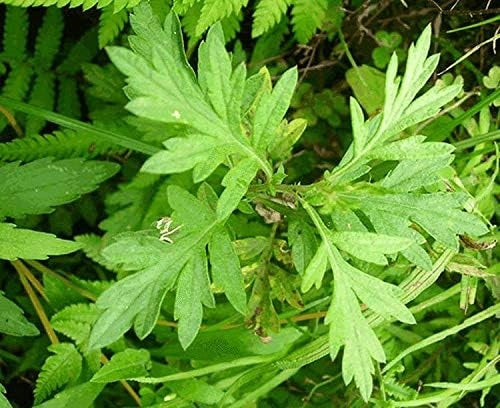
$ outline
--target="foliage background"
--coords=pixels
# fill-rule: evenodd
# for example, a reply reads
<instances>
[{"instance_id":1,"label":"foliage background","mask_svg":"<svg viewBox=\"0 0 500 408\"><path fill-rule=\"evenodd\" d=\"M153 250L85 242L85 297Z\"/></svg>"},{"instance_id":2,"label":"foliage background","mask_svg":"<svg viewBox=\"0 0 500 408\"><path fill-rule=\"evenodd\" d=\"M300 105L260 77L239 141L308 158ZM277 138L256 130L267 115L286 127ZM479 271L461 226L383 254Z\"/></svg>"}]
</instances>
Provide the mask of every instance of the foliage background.
<instances>
[{"instance_id":1,"label":"foliage background","mask_svg":"<svg viewBox=\"0 0 500 408\"><path fill-rule=\"evenodd\" d=\"M112 44L126 46L131 30L128 14L140 1L97 1L56 3L2 1L1 13L3 49L0 55L1 95L30 104L35 115L0 101L0 175L0 226L0 286L6 298L24 311L26 323L11 303L0 303L0 311L23 321L19 334L0 329L0 381L12 406L132 406L139 398L143 406L236 406L238 400L249 406L422 406L427 398L436 406L496 406L498 402L498 324L492 316L462 329L460 323L497 305L499 291L496 240L498 154L494 142L498 137L498 86L500 74L493 46L498 32L499 2L455 1L397 1L278 0L268 1L215 0L151 1L153 13L163 20L171 7L179 14L189 60L195 67L198 62L197 48L211 26L220 20L227 48L232 54L232 67L244 61L250 76L266 65L274 82L290 67L298 68L298 82L286 118L307 120L307 128L292 151L283 152L286 185L311 185L340 163L353 139L349 97L354 94L369 118L382 110L384 73L394 51L402 64L408 57L408 49L430 22L433 32L431 53L441 53L440 63L429 82L444 85L463 84L463 89L442 113L415 127L431 142L448 142L456 147L454 162L439 174L445 185L427 186L429 190L462 190L475 199L474 208L490 231L481 238L462 236L460 254L450 258L436 282L409 305L418 325L393 322L375 330L389 362L415 344L417 349L386 371L376 362L372 399L365 403L354 383L344 385L341 359L322 358L301 367L268 365L268 355L280 351L285 361L293 351L310 344L305 356L314 356L316 342L329 331L323 322L332 293L332 278L327 276L317 289L304 293L301 278L320 241L313 224L294 217L289 195L279 189L278 200L260 196L257 182L227 223L242 269L249 302L245 316L238 314L215 284L216 307L203 309L203 324L196 341L184 352L180 324L184 310L172 291L167 294L154 332L143 340L130 333L96 351L86 347L99 313L94 301L117 280L140 268L116 261L126 252L142 266L142 254L131 249L138 235L130 235L130 241L115 241L121 232L147 231L142 238L151 249L158 244L154 223L175 209L166 186L176 185L196 194L190 171L169 175L139 173L147 155L136 152L144 144L160 149L165 136L185 134L184 126L136 117L126 110L125 77L111 62L103 48ZM354 266L389 283L398 284L415 268L405 257L389 255L389 267L357 260ZM55 189L14 198L18 184L31 179L31 185L57 179ZM158 384L124 382L130 378L167 376L186 371L185 378ZM222 361L228 363L219 372L194 378L192 370ZM381 181L395 164L383 162L370 173L370 182ZM220 168L206 180L221 195L225 170ZM65 242L43 235L16 236L7 221L20 229L55 234ZM435 263L445 247L432 240L424 246ZM129 146L102 137L104 132L129 138ZM41 109L64 115L66 122L39 114ZM254 357L257 366L237 368L239 360ZM435 333L444 333L442 338L418 350ZM17 239L27 252L8 252ZM92 124L93 128L78 128L69 118ZM449 31L476 23L474 27L453 33ZM41 323L41 310L51 322ZM208 295L203 304L209 307L213 301ZM259 268L266 259L266 273ZM186 321L196 313L189 310Z\"/></svg>"}]
</instances>

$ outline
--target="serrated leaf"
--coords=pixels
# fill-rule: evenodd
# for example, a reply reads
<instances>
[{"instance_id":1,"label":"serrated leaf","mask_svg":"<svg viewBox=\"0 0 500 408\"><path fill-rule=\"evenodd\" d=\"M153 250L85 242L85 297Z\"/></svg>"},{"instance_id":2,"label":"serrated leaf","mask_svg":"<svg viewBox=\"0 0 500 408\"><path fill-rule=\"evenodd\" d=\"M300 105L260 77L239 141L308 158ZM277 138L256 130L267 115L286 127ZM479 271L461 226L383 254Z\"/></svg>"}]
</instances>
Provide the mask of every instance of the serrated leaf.
<instances>
[{"instance_id":1,"label":"serrated leaf","mask_svg":"<svg viewBox=\"0 0 500 408\"><path fill-rule=\"evenodd\" d=\"M49 255L61 255L70 253L79 249L82 245L76 242L59 239L55 235L31 230L16 228L15 224L0 223L0 259L13 260L20 259L47 259Z\"/></svg>"},{"instance_id":2,"label":"serrated leaf","mask_svg":"<svg viewBox=\"0 0 500 408\"><path fill-rule=\"evenodd\" d=\"M361 271L345 261L336 246L341 240L335 242L334 233L328 229L319 215L307 202L302 201L303 206L313 221L322 239L320 247L321 253L320 257L322 265L308 273L306 269L307 284L303 284L303 289L309 289L314 282L320 282L326 268L325 258L333 272L334 278L334 291L331 305L324 322L330 324L329 339L330 356L335 359L341 347L345 347L342 364L342 373L345 384L349 384L353 378L364 400L368 400L372 391L372 376L374 369L372 359L381 362L385 361L385 354L379 340L361 311L357 297L370 308L386 318L393 317L406 323L415 323L413 316L399 298L400 289L394 285L384 282ZM381 240L378 244L381 251L391 251L401 247L404 241L403 247L407 247L408 241L393 240L385 246ZM361 237L368 232L346 232L342 234L353 234Z\"/></svg>"},{"instance_id":3,"label":"serrated leaf","mask_svg":"<svg viewBox=\"0 0 500 408\"><path fill-rule=\"evenodd\" d=\"M107 162L91 161L85 161L81 159L70 159L55 161L50 158L45 158L21 166L19 162L6 164L0 168L0 216L20 217L27 214L40 214L52 212L54 206L65 204L75 200L83 194L93 191L104 181L115 174L120 167L116 164Z\"/></svg>"},{"instance_id":4,"label":"serrated leaf","mask_svg":"<svg viewBox=\"0 0 500 408\"><path fill-rule=\"evenodd\" d=\"M217 215L220 220L223 220L229 216L237 207L247 190L249 185L256 175L259 168L257 163L251 159L245 159L241 161L227 173L222 181L222 185L226 187L219 199L217 203Z\"/></svg>"},{"instance_id":5,"label":"serrated leaf","mask_svg":"<svg viewBox=\"0 0 500 408\"><path fill-rule=\"evenodd\" d=\"M461 193L438 193L420 194L416 193L398 194L380 194L360 193L358 194L348 194L344 196L350 204L366 213L370 219L378 219L379 224L386 220L389 226L397 220L407 224L410 219L422 227L439 242L453 249L458 247L457 234L468 234L474 236L484 235L488 230L484 224L474 215L463 212L462 209L468 197Z\"/></svg>"},{"instance_id":6,"label":"serrated leaf","mask_svg":"<svg viewBox=\"0 0 500 408\"><path fill-rule=\"evenodd\" d=\"M221 24L217 23L211 27L206 38L206 42L202 42L199 47L198 68L198 81L201 88L207 97L216 113L222 118L228 120L228 109L231 97L231 84L230 82L232 71L231 59L224 46L225 42Z\"/></svg>"},{"instance_id":7,"label":"serrated leaf","mask_svg":"<svg viewBox=\"0 0 500 408\"><path fill-rule=\"evenodd\" d=\"M91 382L96 383L108 383L131 378L147 375L149 369L151 365L150 355L148 351L144 349L127 349L113 355L109 362L106 364L92 377Z\"/></svg>"},{"instance_id":8,"label":"serrated leaf","mask_svg":"<svg viewBox=\"0 0 500 408\"><path fill-rule=\"evenodd\" d=\"M35 406L35 408L72 408L76 407L83 408L87 408L91 406L104 387L104 385L96 383L86 382L85 383L69 388L59 393L53 398L41 404Z\"/></svg>"},{"instance_id":9,"label":"serrated leaf","mask_svg":"<svg viewBox=\"0 0 500 408\"><path fill-rule=\"evenodd\" d=\"M291 0L260 0L256 7L253 15L252 36L254 38L259 36L271 29L274 25L278 24L283 16L285 15Z\"/></svg>"},{"instance_id":10,"label":"serrated leaf","mask_svg":"<svg viewBox=\"0 0 500 408\"><path fill-rule=\"evenodd\" d=\"M292 258L295 266L300 275L304 274L306 268L309 264L317 249L317 240L314 232L314 228L301 219L295 218L291 218L288 227L288 237L289 243L292 249Z\"/></svg>"},{"instance_id":11,"label":"serrated leaf","mask_svg":"<svg viewBox=\"0 0 500 408\"><path fill-rule=\"evenodd\" d=\"M339 249L344 251L362 260L385 266L388 262L383 254L394 254L407 248L412 244L412 240L407 238L367 232L336 232L330 232L330 238L335 246Z\"/></svg>"},{"instance_id":12,"label":"serrated leaf","mask_svg":"<svg viewBox=\"0 0 500 408\"><path fill-rule=\"evenodd\" d=\"M277 128L284 116L289 106L297 82L298 74L296 67L288 70L284 73L276 84L271 93L264 94L260 99L256 107L256 112L253 125L253 131L252 144L257 151L261 153L266 151L273 139Z\"/></svg>"},{"instance_id":13,"label":"serrated leaf","mask_svg":"<svg viewBox=\"0 0 500 408\"><path fill-rule=\"evenodd\" d=\"M421 139L415 137L408 142L401 141L389 143L390 147L385 146L395 136L409 127L436 115L442 107L453 99L461 90L461 84L454 84L447 86L435 86L416 99L418 93L429 79L436 67L439 59L438 55L427 56L430 45L431 29L429 25L418 39L416 44L412 44L409 49L405 75L401 78L396 78L398 61L396 54L392 56L387 69L385 83L385 96L383 104L383 112L365 121L357 103L351 101L351 113L354 137L353 145L348 149L341 162L332 172L326 175L328 181L335 184L345 182L347 176L354 174L356 179L365 173L360 170L371 160L379 156L388 158L396 157L400 160L413 155L414 161L422 153L437 156L440 151L443 157L450 155L452 149L443 145L420 144ZM371 87L374 81L367 81L362 77L361 68L352 70L351 77L356 75L356 81L350 81L364 92L366 87ZM379 87L373 87L372 91L376 97L380 97ZM409 149L403 154L399 147L404 146ZM374 70L366 67L364 72L371 72Z\"/></svg>"},{"instance_id":14,"label":"serrated leaf","mask_svg":"<svg viewBox=\"0 0 500 408\"><path fill-rule=\"evenodd\" d=\"M207 193L216 200L215 192L206 191L208 187L204 183L200 189L201 201L180 187L172 185L168 188L169 203L173 211L172 218L179 229L172 237L173 243L160 242L153 244L144 238L144 232L130 233L124 236L124 242L117 238L115 242L103 251L104 257L111 253L113 261L131 265L140 271L121 280L113 285L98 298L97 306L105 310L93 327L89 342L89 349L100 348L115 341L133 325L138 338L145 338L153 329L159 314L161 305L167 291L174 286L183 267L195 257L199 255L208 243L211 257L212 274L217 286L224 289L228 298L236 309L244 313L246 305L245 294L239 261L228 233L218 223L215 212L208 200ZM203 305L212 305L211 293L206 289L200 294ZM183 344L187 345L193 333L192 326L190 331L182 332ZM134 255L126 252L128 246L135 248L134 253L141 253L142 265ZM209 281L205 274L205 280L204 287L208 289Z\"/></svg>"},{"instance_id":15,"label":"serrated leaf","mask_svg":"<svg viewBox=\"0 0 500 408\"><path fill-rule=\"evenodd\" d=\"M328 2L327 0L293 0L292 19L293 28L295 36L300 43L307 43L315 33L317 29L321 27L327 14Z\"/></svg>"},{"instance_id":16,"label":"serrated leaf","mask_svg":"<svg viewBox=\"0 0 500 408\"><path fill-rule=\"evenodd\" d=\"M36 326L29 322L24 316L23 310L3 295L0 290L0 332L8 335L17 336L35 336L39 334L39 331Z\"/></svg>"},{"instance_id":17,"label":"serrated leaf","mask_svg":"<svg viewBox=\"0 0 500 408\"><path fill-rule=\"evenodd\" d=\"M328 266L328 257L326 245L322 240L316 252L307 265L304 272L302 280L301 288L302 292L308 292L314 284L318 290L321 286L324 275L327 270Z\"/></svg>"},{"instance_id":18,"label":"serrated leaf","mask_svg":"<svg viewBox=\"0 0 500 408\"><path fill-rule=\"evenodd\" d=\"M210 299L213 306L214 304L213 296L209 288L208 269L205 250L204 248L197 257L196 255L186 263L179 276L175 302L174 317L179 321L178 332L179 342L184 349L188 348L195 338L200 328L203 316L203 300Z\"/></svg>"},{"instance_id":19,"label":"serrated leaf","mask_svg":"<svg viewBox=\"0 0 500 408\"><path fill-rule=\"evenodd\" d=\"M99 316L99 311L95 305L96 304L89 304L82 303L69 305L52 316L51 320L51 324L55 331L59 332L72 339L78 345L80 345L88 340L92 326Z\"/></svg>"},{"instance_id":20,"label":"serrated leaf","mask_svg":"<svg viewBox=\"0 0 500 408\"><path fill-rule=\"evenodd\" d=\"M238 12L241 8L247 4L248 0L204 0L202 11L196 27L196 36L200 36L207 28L219 20L233 13Z\"/></svg>"},{"instance_id":21,"label":"serrated leaf","mask_svg":"<svg viewBox=\"0 0 500 408\"><path fill-rule=\"evenodd\" d=\"M57 389L70 382L75 380L79 377L82 367L82 359L80 354L72 344L68 343L60 343L49 346L48 350L56 354L48 357L43 366L37 379L35 391L35 404L39 404L49 396Z\"/></svg>"}]
</instances>

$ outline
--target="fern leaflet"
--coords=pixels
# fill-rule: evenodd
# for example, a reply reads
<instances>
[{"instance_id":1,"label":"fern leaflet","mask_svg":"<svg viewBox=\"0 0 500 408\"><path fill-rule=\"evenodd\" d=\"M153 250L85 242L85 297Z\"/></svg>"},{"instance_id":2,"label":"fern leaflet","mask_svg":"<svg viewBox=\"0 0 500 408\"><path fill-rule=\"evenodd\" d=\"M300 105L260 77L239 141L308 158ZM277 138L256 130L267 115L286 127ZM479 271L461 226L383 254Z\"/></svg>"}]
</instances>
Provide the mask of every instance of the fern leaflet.
<instances>
[{"instance_id":1,"label":"fern leaflet","mask_svg":"<svg viewBox=\"0 0 500 408\"><path fill-rule=\"evenodd\" d=\"M49 346L48 350L56 354L47 358L37 379L35 391L35 405L43 401L48 397L56 390L69 383L76 380L79 376L82 368L82 359L80 354L72 344L68 343L60 343Z\"/></svg>"},{"instance_id":2,"label":"fern leaflet","mask_svg":"<svg viewBox=\"0 0 500 408\"><path fill-rule=\"evenodd\" d=\"M123 9L117 12L115 12L112 6L107 6L102 9L99 21L99 28L98 37L99 47L103 48L114 40L120 33L123 29L125 25L128 20L128 13L126 9Z\"/></svg>"},{"instance_id":3,"label":"fern leaflet","mask_svg":"<svg viewBox=\"0 0 500 408\"><path fill-rule=\"evenodd\" d=\"M300 43L307 43L313 36L317 29L319 29L323 23L326 16L328 4L328 0L293 0L292 18L293 30L297 39Z\"/></svg>"},{"instance_id":4,"label":"fern leaflet","mask_svg":"<svg viewBox=\"0 0 500 408\"><path fill-rule=\"evenodd\" d=\"M289 5L290 5L290 0L260 0L255 9L253 17L254 19L252 30L252 37L256 37L265 33L281 21L281 18L285 15Z\"/></svg>"}]
</instances>

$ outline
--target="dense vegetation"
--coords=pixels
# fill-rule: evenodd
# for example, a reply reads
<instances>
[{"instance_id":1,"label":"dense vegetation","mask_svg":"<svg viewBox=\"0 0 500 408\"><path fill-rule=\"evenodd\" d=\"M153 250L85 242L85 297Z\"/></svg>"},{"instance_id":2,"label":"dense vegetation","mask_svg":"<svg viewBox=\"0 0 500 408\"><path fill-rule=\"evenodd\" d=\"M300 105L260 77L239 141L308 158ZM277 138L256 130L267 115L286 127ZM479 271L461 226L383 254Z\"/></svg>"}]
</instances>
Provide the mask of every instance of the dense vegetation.
<instances>
[{"instance_id":1,"label":"dense vegetation","mask_svg":"<svg viewBox=\"0 0 500 408\"><path fill-rule=\"evenodd\" d=\"M500 9L496 1L310 0L0 0L3 26L0 79L0 407L262 407L496 407L500 402L499 346L500 286L496 229L499 158L500 66L495 65Z\"/></svg>"}]
</instances>

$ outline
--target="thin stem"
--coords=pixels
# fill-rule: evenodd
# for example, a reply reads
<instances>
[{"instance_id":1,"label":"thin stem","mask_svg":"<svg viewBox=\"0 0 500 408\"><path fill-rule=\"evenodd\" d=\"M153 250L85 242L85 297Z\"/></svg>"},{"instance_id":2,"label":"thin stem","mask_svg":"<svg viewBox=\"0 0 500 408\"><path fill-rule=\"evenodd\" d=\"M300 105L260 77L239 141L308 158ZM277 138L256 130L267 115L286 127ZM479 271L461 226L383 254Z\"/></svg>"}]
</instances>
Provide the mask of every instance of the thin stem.
<instances>
[{"instance_id":1,"label":"thin stem","mask_svg":"<svg viewBox=\"0 0 500 408\"><path fill-rule=\"evenodd\" d=\"M68 287L72 289L84 297L90 300L96 302L97 298L94 294L87 290L80 287L72 282L66 278L60 275L37 261L27 260L26 262L41 273L46 274L57 279L63 283Z\"/></svg>"},{"instance_id":2,"label":"thin stem","mask_svg":"<svg viewBox=\"0 0 500 408\"><path fill-rule=\"evenodd\" d=\"M78 131L83 131L106 141L128 149L150 155L151 155L161 150L154 146L108 130L98 128L92 125L47 110L6 97L0 95L0 103L15 110L41 118L64 127Z\"/></svg>"},{"instance_id":3,"label":"thin stem","mask_svg":"<svg viewBox=\"0 0 500 408\"><path fill-rule=\"evenodd\" d=\"M16 261L11 261L11 263L19 274L20 280L33 305L38 316L46 333L50 340L52 344L59 344L59 340L51 325L49 320L42 305L39 300L37 296L27 279L26 276L29 271L25 265L19 260L14 260Z\"/></svg>"},{"instance_id":4,"label":"thin stem","mask_svg":"<svg viewBox=\"0 0 500 408\"><path fill-rule=\"evenodd\" d=\"M31 272L30 270L26 268L25 271L25 275L28 280L31 284L45 301L49 302L49 300L42 285Z\"/></svg>"},{"instance_id":5,"label":"thin stem","mask_svg":"<svg viewBox=\"0 0 500 408\"><path fill-rule=\"evenodd\" d=\"M18 124L15 118L7 109L2 106L0 106L0 113L2 113L5 117L7 121L14 130L19 138L23 138L23 132L19 125Z\"/></svg>"}]
</instances>

